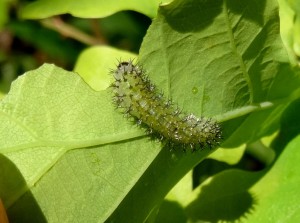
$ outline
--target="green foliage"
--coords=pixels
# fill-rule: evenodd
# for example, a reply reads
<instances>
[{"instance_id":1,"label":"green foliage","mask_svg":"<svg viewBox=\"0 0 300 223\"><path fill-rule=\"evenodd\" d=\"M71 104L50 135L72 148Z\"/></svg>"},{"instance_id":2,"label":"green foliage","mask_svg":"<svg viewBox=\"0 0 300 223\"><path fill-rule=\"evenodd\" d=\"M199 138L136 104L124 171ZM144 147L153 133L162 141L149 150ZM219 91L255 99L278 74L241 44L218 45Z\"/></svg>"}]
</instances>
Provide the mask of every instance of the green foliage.
<instances>
[{"instance_id":1,"label":"green foliage","mask_svg":"<svg viewBox=\"0 0 300 223\"><path fill-rule=\"evenodd\" d=\"M299 17L300 10L299 6L300 4L299 0L278 0L278 2L280 6L280 12L279 10L281 21L280 19L281 29L281 33L283 41L284 42L286 46L291 60L293 64L297 64L298 63L297 59L300 55L300 15Z\"/></svg>"},{"instance_id":2,"label":"green foliage","mask_svg":"<svg viewBox=\"0 0 300 223\"><path fill-rule=\"evenodd\" d=\"M2 0L0 3L0 30L1 32L2 28L4 25L8 20L8 10L7 3L8 5L8 0Z\"/></svg>"},{"instance_id":3,"label":"green foliage","mask_svg":"<svg viewBox=\"0 0 300 223\"><path fill-rule=\"evenodd\" d=\"M300 178L297 172L299 155L296 151L300 145L298 118L300 89L299 67L291 67L295 60L291 62L280 38L278 7L276 0L256 1L248 0L242 1L236 0L222 1L176 0L172 3L161 5L143 41L138 58L152 81L185 110L198 116L212 117L221 123L223 130L222 149L198 151L194 153L172 150L149 137L113 107L111 91L108 87L113 79L108 74L109 69L114 68L119 58L124 60L136 58L134 54L105 46L94 46L83 51L75 64L74 72L66 71L54 65L46 64L35 70L26 72L13 83L9 92L0 102L0 196L6 208L11 222L219 222L296 222L300 221L298 198ZM112 1L108 4L101 1L86 1L79 4L74 1L52 1L42 0L30 4L21 10L22 18L43 18L53 15L67 12L80 17L103 17L123 9L133 9L154 17L157 1L148 5L130 1ZM250 155L266 165L258 172L245 167L245 156Z\"/></svg>"},{"instance_id":4,"label":"green foliage","mask_svg":"<svg viewBox=\"0 0 300 223\"><path fill-rule=\"evenodd\" d=\"M63 1L57 0L40 0L32 3L23 8L20 13L22 18L31 19L38 19L45 18L60 14L69 13L75 16L85 18L105 17L122 10L134 10L149 16L150 17L155 17L157 9L157 5L161 3L167 1L155 0L142 1L136 0L127 1L119 0L109 0L111 1L101 0L96 1L94 0L87 0L78 2L77 0L67 0Z\"/></svg>"}]
</instances>

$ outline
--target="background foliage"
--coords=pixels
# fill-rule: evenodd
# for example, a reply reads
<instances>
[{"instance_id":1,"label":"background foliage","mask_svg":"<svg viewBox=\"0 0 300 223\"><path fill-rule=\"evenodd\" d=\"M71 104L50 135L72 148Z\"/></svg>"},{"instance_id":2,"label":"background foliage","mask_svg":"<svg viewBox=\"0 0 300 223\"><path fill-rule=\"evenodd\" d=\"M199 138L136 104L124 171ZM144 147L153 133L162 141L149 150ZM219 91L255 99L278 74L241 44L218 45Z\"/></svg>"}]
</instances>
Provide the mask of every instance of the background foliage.
<instances>
[{"instance_id":1,"label":"background foliage","mask_svg":"<svg viewBox=\"0 0 300 223\"><path fill-rule=\"evenodd\" d=\"M300 220L298 198L300 177L297 173L299 140L299 112L300 80L298 62L299 49L298 14L297 1L272 0L258 1L218 0L214 1L198 0L150 1L146 3L138 1L81 1L70 0L56 2L45 0L22 2L8 0L0 3L0 47L1 76L0 89L3 95L0 104L0 195L10 222L220 222L296 222ZM194 152L173 150L146 136L143 130L136 127L113 107L109 87L112 79L108 74L109 69L114 68L119 58L124 59L137 58L147 72L152 81L187 112L214 118L221 123L224 137L221 148ZM137 12L122 12L130 9Z\"/></svg>"}]
</instances>

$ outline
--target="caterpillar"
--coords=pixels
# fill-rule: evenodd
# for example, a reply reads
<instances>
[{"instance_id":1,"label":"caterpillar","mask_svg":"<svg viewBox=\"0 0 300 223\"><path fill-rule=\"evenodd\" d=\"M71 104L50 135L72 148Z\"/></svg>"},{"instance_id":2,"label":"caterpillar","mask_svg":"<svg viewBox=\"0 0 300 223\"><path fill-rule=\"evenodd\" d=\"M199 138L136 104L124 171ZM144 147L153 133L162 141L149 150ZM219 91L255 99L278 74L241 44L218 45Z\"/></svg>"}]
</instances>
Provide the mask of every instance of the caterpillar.
<instances>
[{"instance_id":1,"label":"caterpillar","mask_svg":"<svg viewBox=\"0 0 300 223\"><path fill-rule=\"evenodd\" d=\"M132 60L119 62L116 69L111 70L111 73L114 78L114 81L111 86L114 96L113 97L113 103L125 114L133 117L137 124L146 128L148 134L151 134L161 140L166 140L173 145L182 145L184 149L189 148L193 150L215 147L219 145L222 138L221 128L218 123L209 118L198 118L193 114L185 114L169 99L164 98L163 94L159 93L155 85L151 82L143 69L137 64L133 64Z\"/></svg>"}]
</instances>

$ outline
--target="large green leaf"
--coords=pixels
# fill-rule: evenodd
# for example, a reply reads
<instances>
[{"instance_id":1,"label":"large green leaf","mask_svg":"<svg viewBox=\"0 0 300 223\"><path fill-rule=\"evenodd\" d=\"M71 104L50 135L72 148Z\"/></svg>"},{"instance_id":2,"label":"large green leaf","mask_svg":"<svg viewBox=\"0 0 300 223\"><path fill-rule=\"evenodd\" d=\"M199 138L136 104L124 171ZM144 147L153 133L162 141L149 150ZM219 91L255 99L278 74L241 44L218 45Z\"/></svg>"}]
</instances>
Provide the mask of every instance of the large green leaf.
<instances>
[{"instance_id":1,"label":"large green leaf","mask_svg":"<svg viewBox=\"0 0 300 223\"><path fill-rule=\"evenodd\" d=\"M199 116L213 117L222 123L224 131L224 141L222 145L228 147L234 147L243 143L255 141L273 132L279 128L279 121L282 113L293 99L299 97L299 76L290 67L288 57L280 38L279 31L279 23L277 2L273 0L265 1L245 1L231 0L203 1L195 0L181 1L177 0L168 5L161 6L158 15L149 29L142 46L139 59L153 81L164 89L165 95L169 96L187 112L192 112ZM181 157L176 156L176 163L171 155L159 154L140 180L114 213L108 220L114 222L126 221L135 222L142 222L154 212L160 200L184 174L208 155L202 152L198 155Z\"/></svg>"},{"instance_id":2,"label":"large green leaf","mask_svg":"<svg viewBox=\"0 0 300 223\"><path fill-rule=\"evenodd\" d=\"M160 145L145 138L136 138L144 134L141 130L134 127L115 110L111 102L111 96L108 91L101 91L97 92L88 87L78 75L63 70L52 65L45 65L38 69L27 73L14 82L8 95L1 101L0 110L1 125L0 152L6 156L1 156L0 196L8 210L9 217L14 222L42 222L46 219L50 222L100 222L106 219L135 183L139 177L151 162L151 157L155 157ZM140 157L135 156L138 149ZM133 139L129 141L118 142L129 139ZM131 159L134 154L135 159Z\"/></svg>"},{"instance_id":3,"label":"large green leaf","mask_svg":"<svg viewBox=\"0 0 300 223\"><path fill-rule=\"evenodd\" d=\"M31 19L36 19L47 18L55 15L69 13L76 17L87 18L105 17L115 13L119 11L128 10L133 10L144 14L150 17L155 17L159 3L160 4L167 1L155 0L149 0L145 1L133 0L126 1L122 0L96 0L98 1L92 0L79 1L77 0L67 0L63 1L57 0L39 0L29 4L22 9L20 13L22 18Z\"/></svg>"},{"instance_id":4,"label":"large green leaf","mask_svg":"<svg viewBox=\"0 0 300 223\"><path fill-rule=\"evenodd\" d=\"M278 126L278 122L280 115L292 98L300 83L299 75L290 68L288 56L283 46L279 33L279 23L277 2L273 0L258 2L251 0L242 1L234 0L200 1L193 0L183 1L178 0L168 5L161 6L158 17L153 22L143 43L140 54L140 59L148 71L151 78L164 87L166 93L172 97L186 111L201 115L213 117L223 122L226 140L223 145L229 147L237 146L242 143L256 140L264 135L272 133ZM299 97L299 92L296 93L295 97Z\"/></svg>"}]
</instances>

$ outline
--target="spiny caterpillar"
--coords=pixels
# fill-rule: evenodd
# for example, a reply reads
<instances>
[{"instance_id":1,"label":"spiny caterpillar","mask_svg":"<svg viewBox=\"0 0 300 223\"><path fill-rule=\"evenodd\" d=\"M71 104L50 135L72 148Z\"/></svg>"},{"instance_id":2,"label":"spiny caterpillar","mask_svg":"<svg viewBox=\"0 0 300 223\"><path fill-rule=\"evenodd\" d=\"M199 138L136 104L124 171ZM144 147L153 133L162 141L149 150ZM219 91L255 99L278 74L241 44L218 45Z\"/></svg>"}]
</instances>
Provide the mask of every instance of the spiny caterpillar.
<instances>
[{"instance_id":1,"label":"spiny caterpillar","mask_svg":"<svg viewBox=\"0 0 300 223\"><path fill-rule=\"evenodd\" d=\"M158 93L155 85L151 83L145 73L138 65L134 65L132 61L125 61L119 63L116 70L111 71L115 81L111 86L114 94L113 100L117 108L121 108L125 114L133 116L137 124L146 127L148 133L152 134L162 140L166 140L172 145L182 145L184 149L189 148L193 150L205 148L211 148L220 144L221 136L221 130L219 124L207 118L198 118L191 114L187 115L181 112L181 110L170 101L172 100L166 100L161 93Z\"/></svg>"}]
</instances>

